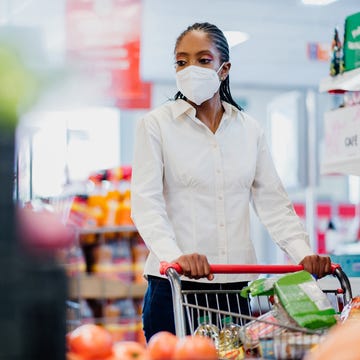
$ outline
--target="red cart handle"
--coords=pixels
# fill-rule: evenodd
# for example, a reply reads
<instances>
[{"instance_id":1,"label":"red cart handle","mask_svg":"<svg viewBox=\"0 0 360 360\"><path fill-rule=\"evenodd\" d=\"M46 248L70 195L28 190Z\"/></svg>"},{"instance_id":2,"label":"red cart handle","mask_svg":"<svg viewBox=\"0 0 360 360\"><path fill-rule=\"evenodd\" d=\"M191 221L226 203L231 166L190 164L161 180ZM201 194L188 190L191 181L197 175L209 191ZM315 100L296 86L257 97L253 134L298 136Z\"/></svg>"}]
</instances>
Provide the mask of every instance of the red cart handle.
<instances>
[{"instance_id":1,"label":"red cart handle","mask_svg":"<svg viewBox=\"0 0 360 360\"><path fill-rule=\"evenodd\" d=\"M294 272L303 270L303 265L276 265L246 264L242 265L220 264L210 265L210 273L217 274L215 273L227 274L231 273L232 274L236 273L239 274L248 274L252 273L259 274L278 274ZM179 275L183 275L183 270L179 264L175 263L161 262L160 267L160 274L164 276L169 268L173 268ZM331 264L331 272L333 275L336 269L340 268L340 264Z\"/></svg>"}]
</instances>

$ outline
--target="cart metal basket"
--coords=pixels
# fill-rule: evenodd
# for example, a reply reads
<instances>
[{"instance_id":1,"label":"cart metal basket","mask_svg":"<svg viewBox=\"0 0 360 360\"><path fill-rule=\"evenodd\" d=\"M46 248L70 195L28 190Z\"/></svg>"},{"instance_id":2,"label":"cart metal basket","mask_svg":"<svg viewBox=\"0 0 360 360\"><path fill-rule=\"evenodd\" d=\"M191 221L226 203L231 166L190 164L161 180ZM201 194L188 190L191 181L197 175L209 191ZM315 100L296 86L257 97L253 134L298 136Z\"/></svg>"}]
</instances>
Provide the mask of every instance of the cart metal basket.
<instances>
[{"instance_id":1,"label":"cart metal basket","mask_svg":"<svg viewBox=\"0 0 360 360\"><path fill-rule=\"evenodd\" d=\"M246 299L248 312L244 312L244 308L241 304L244 300L239 293L241 289L231 290L183 290L181 284L182 269L178 264L161 263L160 273L166 275L171 284L176 335L182 337L194 333L198 325L197 321L200 317L205 318L207 323L214 326L220 332L213 337L220 359L234 359L238 360L250 357L260 357L266 359L302 359L305 353L318 344L326 334L326 330L312 330L300 327L294 322L289 321L289 317L281 312L281 307L275 306L273 297L263 296L250 297ZM210 265L211 273L274 274L283 274L303 270L302 265ZM339 265L332 263L332 274L339 282L339 288L322 290L327 296L336 312L340 313L342 309L352 298L351 286L348 278ZM224 332L224 318L230 318L237 328L239 345L231 347L224 345L224 341L221 337ZM227 303L227 308L220 309L219 305L221 296L223 303ZM232 307L230 307L230 297L232 297ZM234 302L238 305L234 310Z\"/></svg>"}]
</instances>

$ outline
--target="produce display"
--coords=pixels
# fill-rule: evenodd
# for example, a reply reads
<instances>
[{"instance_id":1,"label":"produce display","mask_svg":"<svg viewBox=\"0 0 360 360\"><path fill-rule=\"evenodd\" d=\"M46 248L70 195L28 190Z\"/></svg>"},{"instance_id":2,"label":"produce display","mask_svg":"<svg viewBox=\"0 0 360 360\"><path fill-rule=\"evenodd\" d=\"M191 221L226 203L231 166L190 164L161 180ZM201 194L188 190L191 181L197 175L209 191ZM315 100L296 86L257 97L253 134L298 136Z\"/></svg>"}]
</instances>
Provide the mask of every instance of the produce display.
<instances>
[{"instance_id":1,"label":"produce display","mask_svg":"<svg viewBox=\"0 0 360 360\"><path fill-rule=\"evenodd\" d=\"M214 344L211 340L205 337L197 336L187 336L181 339L168 332L160 332L154 335L150 340L147 345L143 345L135 341L114 341L110 333L105 329L99 325L91 324L85 324L80 326L67 335L67 360L169 360L218 360L218 354Z\"/></svg>"}]
</instances>

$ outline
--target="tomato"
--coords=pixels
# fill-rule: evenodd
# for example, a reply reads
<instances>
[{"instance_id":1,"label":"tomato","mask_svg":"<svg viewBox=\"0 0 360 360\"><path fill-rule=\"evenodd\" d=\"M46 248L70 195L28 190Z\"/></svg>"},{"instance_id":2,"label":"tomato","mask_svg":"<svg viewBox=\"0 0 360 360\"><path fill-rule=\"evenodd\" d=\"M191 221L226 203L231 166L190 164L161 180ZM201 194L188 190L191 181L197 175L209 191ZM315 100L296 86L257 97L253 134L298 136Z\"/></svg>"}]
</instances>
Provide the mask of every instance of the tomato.
<instances>
[{"instance_id":1,"label":"tomato","mask_svg":"<svg viewBox=\"0 0 360 360\"><path fill-rule=\"evenodd\" d=\"M139 343L135 341L131 341L130 340L126 341L121 341L114 344L113 349L113 359L116 360L144 360L148 359L147 356L147 351L145 347Z\"/></svg>"},{"instance_id":2,"label":"tomato","mask_svg":"<svg viewBox=\"0 0 360 360\"><path fill-rule=\"evenodd\" d=\"M71 352L67 352L66 355L66 360L85 360L85 358L78 354Z\"/></svg>"},{"instance_id":3,"label":"tomato","mask_svg":"<svg viewBox=\"0 0 360 360\"><path fill-rule=\"evenodd\" d=\"M67 342L70 352L80 355L90 360L93 359L106 358L112 354L113 340L111 334L106 330L102 327L94 324L85 324L80 326L67 335Z\"/></svg>"},{"instance_id":4,"label":"tomato","mask_svg":"<svg viewBox=\"0 0 360 360\"><path fill-rule=\"evenodd\" d=\"M186 336L178 341L174 351L173 360L218 360L218 356L216 348L214 344L211 339L205 337L199 336Z\"/></svg>"},{"instance_id":5,"label":"tomato","mask_svg":"<svg viewBox=\"0 0 360 360\"><path fill-rule=\"evenodd\" d=\"M160 331L152 336L149 341L147 347L148 354L151 360L161 360L166 359L170 360L172 357L176 346L179 339L173 334L169 332L165 331Z\"/></svg>"}]
</instances>

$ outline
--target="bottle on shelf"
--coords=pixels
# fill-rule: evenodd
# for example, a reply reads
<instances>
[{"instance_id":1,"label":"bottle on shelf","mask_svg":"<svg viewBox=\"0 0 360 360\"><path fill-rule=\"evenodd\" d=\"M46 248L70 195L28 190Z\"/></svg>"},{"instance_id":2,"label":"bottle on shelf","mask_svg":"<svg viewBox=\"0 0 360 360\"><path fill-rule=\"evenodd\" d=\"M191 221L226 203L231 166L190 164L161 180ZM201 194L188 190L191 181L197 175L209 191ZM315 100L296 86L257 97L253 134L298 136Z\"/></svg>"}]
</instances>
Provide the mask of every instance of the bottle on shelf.
<instances>
[{"instance_id":1,"label":"bottle on shelf","mask_svg":"<svg viewBox=\"0 0 360 360\"><path fill-rule=\"evenodd\" d=\"M204 315L206 316L200 316L198 319L199 326L196 328L194 332L194 336L201 336L210 338L213 342L217 350L219 347L219 332L220 332L217 326L211 323L210 320L209 316Z\"/></svg>"},{"instance_id":2,"label":"bottle on shelf","mask_svg":"<svg viewBox=\"0 0 360 360\"><path fill-rule=\"evenodd\" d=\"M340 40L338 28L335 28L334 33L334 35L331 46L331 52L330 73L331 76L335 76L343 72L343 63L342 48L342 44Z\"/></svg>"}]
</instances>

